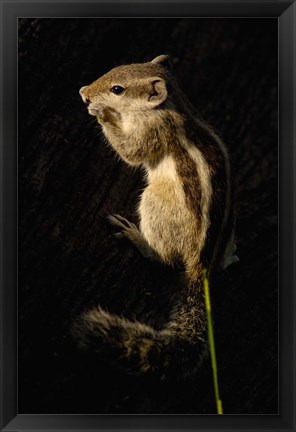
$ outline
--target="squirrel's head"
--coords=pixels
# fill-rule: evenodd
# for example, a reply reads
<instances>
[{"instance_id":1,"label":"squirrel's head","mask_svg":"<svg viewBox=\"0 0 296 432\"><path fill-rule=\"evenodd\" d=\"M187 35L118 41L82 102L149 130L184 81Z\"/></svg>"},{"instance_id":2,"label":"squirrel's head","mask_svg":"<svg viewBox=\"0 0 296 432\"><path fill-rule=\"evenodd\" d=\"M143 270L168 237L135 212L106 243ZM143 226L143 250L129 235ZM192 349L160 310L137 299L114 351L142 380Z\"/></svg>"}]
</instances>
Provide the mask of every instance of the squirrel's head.
<instances>
[{"instance_id":1,"label":"squirrel's head","mask_svg":"<svg viewBox=\"0 0 296 432\"><path fill-rule=\"evenodd\" d=\"M163 104L168 99L168 88L169 72L168 68L169 60L167 55L161 55L149 62L138 64L133 64L116 67L89 85L81 88L79 92L83 100L88 106L88 112L97 117L99 122L103 123L127 113L133 113L153 110Z\"/></svg>"},{"instance_id":2,"label":"squirrel's head","mask_svg":"<svg viewBox=\"0 0 296 432\"><path fill-rule=\"evenodd\" d=\"M144 163L152 164L159 160L166 151L167 146L166 139L161 139L161 136L165 137L163 117L167 108L172 107L172 98L171 91L174 78L170 73L168 56L162 55L149 62L138 64L123 65L113 69L89 85L80 89L80 95L88 107L88 112L96 117L103 129L104 134L113 147L126 162L132 165L138 165Z\"/></svg>"}]
</instances>

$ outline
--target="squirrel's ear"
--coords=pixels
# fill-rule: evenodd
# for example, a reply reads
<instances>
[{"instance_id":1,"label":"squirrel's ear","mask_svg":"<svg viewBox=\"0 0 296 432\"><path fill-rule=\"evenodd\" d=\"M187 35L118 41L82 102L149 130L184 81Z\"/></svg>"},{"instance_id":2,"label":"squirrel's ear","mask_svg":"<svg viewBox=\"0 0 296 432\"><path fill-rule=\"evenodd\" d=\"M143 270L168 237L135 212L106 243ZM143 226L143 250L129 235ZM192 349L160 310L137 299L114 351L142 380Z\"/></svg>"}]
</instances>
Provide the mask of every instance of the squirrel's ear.
<instances>
[{"instance_id":1,"label":"squirrel's ear","mask_svg":"<svg viewBox=\"0 0 296 432\"><path fill-rule=\"evenodd\" d=\"M150 103L152 103L156 106L160 104L165 101L168 95L166 84L164 80L159 77L155 77L151 79L150 84L149 99L148 99Z\"/></svg>"},{"instance_id":2,"label":"squirrel's ear","mask_svg":"<svg viewBox=\"0 0 296 432\"><path fill-rule=\"evenodd\" d=\"M169 55L159 55L150 62L156 64L160 64L164 67L168 69L172 69L172 66Z\"/></svg>"}]
</instances>

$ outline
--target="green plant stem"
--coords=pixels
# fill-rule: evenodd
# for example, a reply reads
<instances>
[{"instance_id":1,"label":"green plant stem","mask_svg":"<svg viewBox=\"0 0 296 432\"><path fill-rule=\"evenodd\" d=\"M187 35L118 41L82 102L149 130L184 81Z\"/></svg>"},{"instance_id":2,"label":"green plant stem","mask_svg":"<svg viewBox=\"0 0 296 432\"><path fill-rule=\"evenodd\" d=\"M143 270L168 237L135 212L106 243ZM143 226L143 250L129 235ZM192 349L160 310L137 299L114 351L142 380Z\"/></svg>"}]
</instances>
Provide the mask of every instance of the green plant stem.
<instances>
[{"instance_id":1,"label":"green plant stem","mask_svg":"<svg viewBox=\"0 0 296 432\"><path fill-rule=\"evenodd\" d=\"M211 311L211 305L210 296L209 283L207 273L207 269L203 269L203 281L205 297L205 302L207 315L208 329L208 334L210 353L212 367L214 388L217 410L217 414L223 414L222 400L220 399L218 381L217 364L215 346L214 336L213 323Z\"/></svg>"}]
</instances>

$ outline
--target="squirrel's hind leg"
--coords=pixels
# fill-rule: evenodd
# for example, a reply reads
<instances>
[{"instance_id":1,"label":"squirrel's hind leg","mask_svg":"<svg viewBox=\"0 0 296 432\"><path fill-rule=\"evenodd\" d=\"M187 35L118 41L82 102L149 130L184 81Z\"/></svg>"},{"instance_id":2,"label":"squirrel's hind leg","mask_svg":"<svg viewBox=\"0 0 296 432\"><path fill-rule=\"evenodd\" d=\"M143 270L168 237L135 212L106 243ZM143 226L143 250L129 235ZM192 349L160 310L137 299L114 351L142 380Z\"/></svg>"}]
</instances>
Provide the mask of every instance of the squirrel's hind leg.
<instances>
[{"instance_id":1,"label":"squirrel's hind leg","mask_svg":"<svg viewBox=\"0 0 296 432\"><path fill-rule=\"evenodd\" d=\"M239 261L239 257L235 254L237 248L236 245L234 237L234 232L233 230L225 250L224 255L220 263L220 266L222 270L224 270L232 264L237 262Z\"/></svg>"}]
</instances>

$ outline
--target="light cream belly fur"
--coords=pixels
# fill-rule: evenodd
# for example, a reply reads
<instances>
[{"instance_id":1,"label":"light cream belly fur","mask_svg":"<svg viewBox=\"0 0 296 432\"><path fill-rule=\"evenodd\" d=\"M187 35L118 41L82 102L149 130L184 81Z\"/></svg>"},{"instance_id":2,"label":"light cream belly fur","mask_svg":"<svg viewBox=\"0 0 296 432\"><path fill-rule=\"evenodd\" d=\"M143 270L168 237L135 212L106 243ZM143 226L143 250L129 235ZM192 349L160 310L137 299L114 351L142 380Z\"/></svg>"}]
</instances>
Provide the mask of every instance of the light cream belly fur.
<instances>
[{"instance_id":1,"label":"light cream belly fur","mask_svg":"<svg viewBox=\"0 0 296 432\"><path fill-rule=\"evenodd\" d=\"M177 176L173 160L168 156L156 169L148 172L148 185L142 195L139 207L140 219L140 229L144 237L152 248L157 251L164 261L170 263L179 258L184 258L184 254L197 248L197 225L196 220L191 212L186 205L184 192L178 176Z\"/></svg>"}]
</instances>

